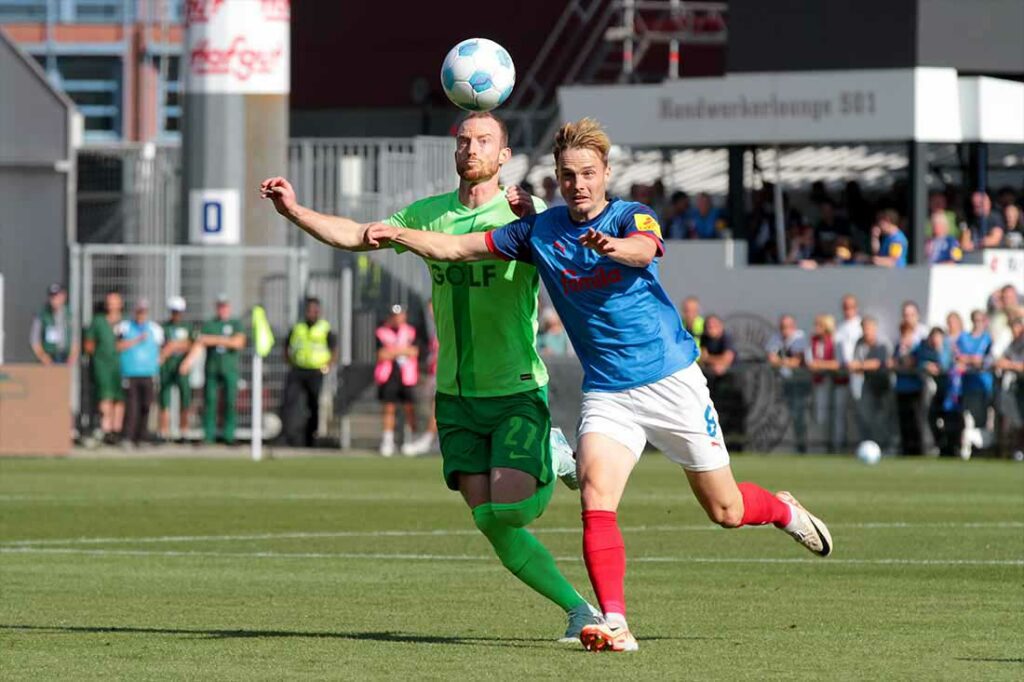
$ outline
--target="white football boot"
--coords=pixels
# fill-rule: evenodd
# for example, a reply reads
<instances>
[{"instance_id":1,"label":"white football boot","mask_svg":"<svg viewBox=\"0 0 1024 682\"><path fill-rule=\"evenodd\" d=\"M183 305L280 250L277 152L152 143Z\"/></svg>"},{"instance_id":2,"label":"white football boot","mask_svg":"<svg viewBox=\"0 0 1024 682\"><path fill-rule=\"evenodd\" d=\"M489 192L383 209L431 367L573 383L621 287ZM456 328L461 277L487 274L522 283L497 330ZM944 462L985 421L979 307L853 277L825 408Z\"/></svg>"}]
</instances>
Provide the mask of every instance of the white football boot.
<instances>
[{"instance_id":1,"label":"white football boot","mask_svg":"<svg viewBox=\"0 0 1024 682\"><path fill-rule=\"evenodd\" d=\"M784 530L800 544L813 553L823 557L829 556L833 550L832 538L826 525L819 519L808 512L796 499L790 492L780 491L775 496L780 500L790 505L793 512L793 517L789 525Z\"/></svg>"},{"instance_id":2,"label":"white football boot","mask_svg":"<svg viewBox=\"0 0 1024 682\"><path fill-rule=\"evenodd\" d=\"M580 640L583 646L587 651L598 652L634 652L639 650L638 644L625 621L607 621L597 624L587 625L581 630Z\"/></svg>"},{"instance_id":3,"label":"white football boot","mask_svg":"<svg viewBox=\"0 0 1024 682\"><path fill-rule=\"evenodd\" d=\"M553 427L550 431L550 442L553 464L556 474L567 487L572 490L579 490L579 485L577 476L575 455L561 428Z\"/></svg>"}]
</instances>

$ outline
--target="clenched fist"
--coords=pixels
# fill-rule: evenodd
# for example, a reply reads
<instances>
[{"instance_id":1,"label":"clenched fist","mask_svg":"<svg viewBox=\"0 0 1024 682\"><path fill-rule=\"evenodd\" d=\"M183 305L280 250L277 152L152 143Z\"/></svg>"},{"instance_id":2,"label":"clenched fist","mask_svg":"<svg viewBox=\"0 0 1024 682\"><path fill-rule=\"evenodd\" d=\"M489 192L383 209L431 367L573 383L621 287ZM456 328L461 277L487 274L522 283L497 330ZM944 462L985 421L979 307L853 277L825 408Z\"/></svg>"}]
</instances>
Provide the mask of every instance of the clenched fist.
<instances>
[{"instance_id":1,"label":"clenched fist","mask_svg":"<svg viewBox=\"0 0 1024 682\"><path fill-rule=\"evenodd\" d=\"M513 213L520 218L534 214L536 211L533 201L532 196L525 190L520 185L506 187L506 198Z\"/></svg>"}]
</instances>

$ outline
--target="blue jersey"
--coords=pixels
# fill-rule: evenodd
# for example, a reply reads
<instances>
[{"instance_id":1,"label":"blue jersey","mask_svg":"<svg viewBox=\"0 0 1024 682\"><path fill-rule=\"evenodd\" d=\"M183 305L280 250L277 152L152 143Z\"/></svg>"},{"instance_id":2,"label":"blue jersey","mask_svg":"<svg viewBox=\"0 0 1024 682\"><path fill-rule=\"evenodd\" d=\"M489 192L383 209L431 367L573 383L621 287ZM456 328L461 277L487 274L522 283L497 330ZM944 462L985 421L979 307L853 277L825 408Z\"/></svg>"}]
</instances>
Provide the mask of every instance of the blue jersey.
<instances>
[{"instance_id":1,"label":"blue jersey","mask_svg":"<svg viewBox=\"0 0 1024 682\"><path fill-rule=\"evenodd\" d=\"M935 264L955 262L961 262L963 254L958 241L953 236L946 236L944 237L934 237L926 243L926 251L929 263Z\"/></svg>"},{"instance_id":2,"label":"blue jersey","mask_svg":"<svg viewBox=\"0 0 1024 682\"><path fill-rule=\"evenodd\" d=\"M988 331L984 331L981 335L975 336L966 331L961 333L957 340L956 347L959 353L965 355L973 355L988 356L991 352L992 340ZM994 386L993 376L990 371L973 369L965 373L963 380L963 389L965 393L977 391L991 396Z\"/></svg>"},{"instance_id":3,"label":"blue jersey","mask_svg":"<svg viewBox=\"0 0 1024 682\"><path fill-rule=\"evenodd\" d=\"M678 313L658 280L657 259L644 268L626 266L581 245L577 239L590 228L614 237L652 238L657 244L658 256L664 252L660 229L654 212L640 203L612 200L598 217L584 223L573 223L566 207L560 206L509 224L487 234L488 248L499 257L524 261L536 266L584 369L583 390L588 391L620 391L656 382L692 364L699 355L694 339L684 328Z\"/></svg>"},{"instance_id":4,"label":"blue jersey","mask_svg":"<svg viewBox=\"0 0 1024 682\"><path fill-rule=\"evenodd\" d=\"M143 340L120 352L120 359L121 375L127 378L136 377L151 377L157 374L159 367L159 360L160 348L164 341L162 328L154 322L148 321L142 324L132 319L121 321L115 331L120 340L130 340L145 335Z\"/></svg>"},{"instance_id":5,"label":"blue jersey","mask_svg":"<svg viewBox=\"0 0 1024 682\"><path fill-rule=\"evenodd\" d=\"M712 207L707 216L702 216L696 208L691 209L686 216L687 226L691 226L694 234L686 236L702 239L712 239L720 237L719 228L719 224L723 222L722 212L718 208Z\"/></svg>"},{"instance_id":6,"label":"blue jersey","mask_svg":"<svg viewBox=\"0 0 1024 682\"><path fill-rule=\"evenodd\" d=\"M891 235L885 235L881 241L879 255L895 259L895 267L901 268L907 266L907 259L908 241L906 235L900 230L897 231Z\"/></svg>"}]
</instances>

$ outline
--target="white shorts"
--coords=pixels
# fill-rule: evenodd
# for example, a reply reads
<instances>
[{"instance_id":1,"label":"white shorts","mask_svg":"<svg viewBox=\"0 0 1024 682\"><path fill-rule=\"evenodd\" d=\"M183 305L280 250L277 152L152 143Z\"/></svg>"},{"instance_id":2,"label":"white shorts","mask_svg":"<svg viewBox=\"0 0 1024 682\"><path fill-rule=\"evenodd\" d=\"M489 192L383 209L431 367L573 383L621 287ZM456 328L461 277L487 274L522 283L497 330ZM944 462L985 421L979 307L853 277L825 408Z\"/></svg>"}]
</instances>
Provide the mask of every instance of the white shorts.
<instances>
[{"instance_id":1,"label":"white shorts","mask_svg":"<svg viewBox=\"0 0 1024 682\"><path fill-rule=\"evenodd\" d=\"M710 471L729 465L729 456L723 438L717 413L711 400L705 377L697 364L693 363L688 367L654 383L619 392L584 392L578 433L578 438L587 433L599 433L624 445L639 459L648 441L688 471Z\"/></svg>"}]
</instances>

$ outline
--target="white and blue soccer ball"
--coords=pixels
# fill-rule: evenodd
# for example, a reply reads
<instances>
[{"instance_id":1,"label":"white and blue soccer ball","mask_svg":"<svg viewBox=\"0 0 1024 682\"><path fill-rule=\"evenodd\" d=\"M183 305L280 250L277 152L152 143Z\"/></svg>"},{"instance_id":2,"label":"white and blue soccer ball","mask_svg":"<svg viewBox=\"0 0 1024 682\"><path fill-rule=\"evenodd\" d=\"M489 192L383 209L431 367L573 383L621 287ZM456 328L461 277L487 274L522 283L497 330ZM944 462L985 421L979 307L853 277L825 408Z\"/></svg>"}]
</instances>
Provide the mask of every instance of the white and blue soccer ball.
<instances>
[{"instance_id":1,"label":"white and blue soccer ball","mask_svg":"<svg viewBox=\"0 0 1024 682\"><path fill-rule=\"evenodd\" d=\"M882 452L880 447L875 441L867 440L860 443L856 450L856 456L862 462L869 465L874 465L878 464L882 457Z\"/></svg>"},{"instance_id":2,"label":"white and blue soccer ball","mask_svg":"<svg viewBox=\"0 0 1024 682\"><path fill-rule=\"evenodd\" d=\"M448 98L456 105L464 110L482 112L496 108L507 100L513 89L515 81L515 66L507 50L495 42L484 38L472 38L460 42L451 49L445 58L441 71L441 83Z\"/></svg>"}]
</instances>

